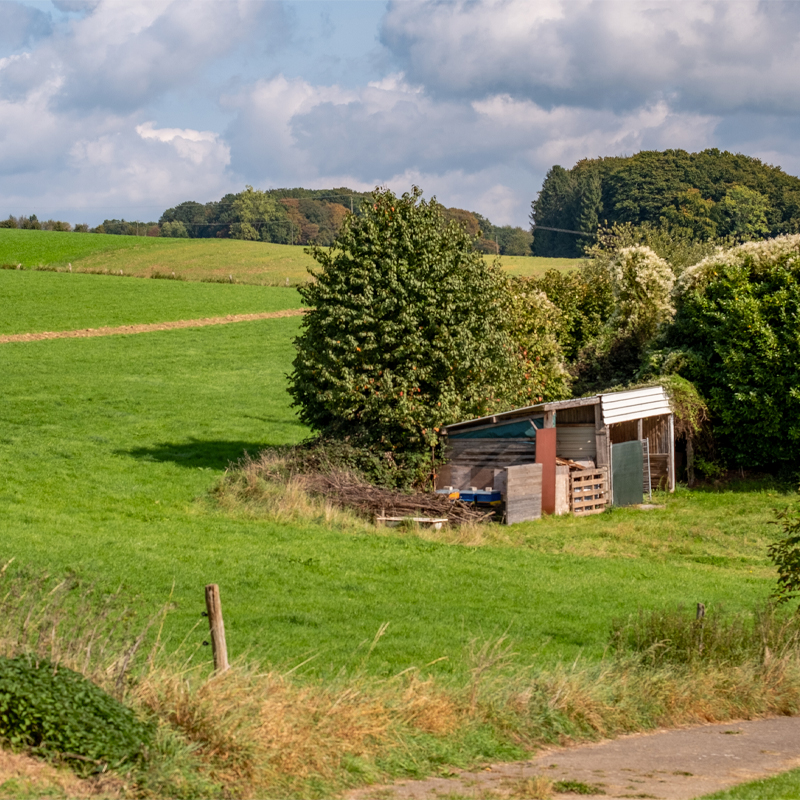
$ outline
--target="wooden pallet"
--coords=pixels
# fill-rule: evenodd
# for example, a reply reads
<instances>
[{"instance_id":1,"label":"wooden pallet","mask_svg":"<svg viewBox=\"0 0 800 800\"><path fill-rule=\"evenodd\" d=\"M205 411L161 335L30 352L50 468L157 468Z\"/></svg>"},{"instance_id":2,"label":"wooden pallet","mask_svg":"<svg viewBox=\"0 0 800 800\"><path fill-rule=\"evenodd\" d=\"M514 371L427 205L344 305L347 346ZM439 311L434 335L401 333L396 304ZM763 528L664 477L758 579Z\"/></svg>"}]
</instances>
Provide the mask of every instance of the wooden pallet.
<instances>
[{"instance_id":1,"label":"wooden pallet","mask_svg":"<svg viewBox=\"0 0 800 800\"><path fill-rule=\"evenodd\" d=\"M575 470L570 472L570 510L577 516L583 516L602 513L608 504L608 476L607 467L593 469Z\"/></svg>"}]
</instances>

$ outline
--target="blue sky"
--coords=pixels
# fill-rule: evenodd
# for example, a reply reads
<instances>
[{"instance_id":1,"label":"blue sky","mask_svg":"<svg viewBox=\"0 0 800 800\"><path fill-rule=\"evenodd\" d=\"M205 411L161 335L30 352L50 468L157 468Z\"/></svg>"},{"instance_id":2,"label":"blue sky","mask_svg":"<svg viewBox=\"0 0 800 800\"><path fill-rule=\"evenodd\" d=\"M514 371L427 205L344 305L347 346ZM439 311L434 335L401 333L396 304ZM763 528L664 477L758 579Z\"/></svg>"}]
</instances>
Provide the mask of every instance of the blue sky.
<instances>
[{"instance_id":1,"label":"blue sky","mask_svg":"<svg viewBox=\"0 0 800 800\"><path fill-rule=\"evenodd\" d=\"M280 0L136 0L0 0L0 215L28 214L96 224L106 217L156 219L165 208L187 199L205 202L250 184L262 189L287 186L409 189L414 182L444 203L478 211L496 223L526 225L531 203L550 165L572 166L580 158L630 154L642 149L717 147L756 156L793 174L800 172L800 91L800 2L625 0Z\"/></svg>"}]
</instances>

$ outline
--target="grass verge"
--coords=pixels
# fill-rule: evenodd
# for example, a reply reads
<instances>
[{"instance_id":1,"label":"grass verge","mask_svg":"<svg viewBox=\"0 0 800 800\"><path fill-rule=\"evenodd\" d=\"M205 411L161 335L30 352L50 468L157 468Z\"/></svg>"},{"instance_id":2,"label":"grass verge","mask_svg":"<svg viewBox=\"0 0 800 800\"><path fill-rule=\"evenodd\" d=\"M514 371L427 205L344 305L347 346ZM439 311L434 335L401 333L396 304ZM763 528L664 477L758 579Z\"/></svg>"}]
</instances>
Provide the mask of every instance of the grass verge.
<instances>
[{"instance_id":1,"label":"grass verge","mask_svg":"<svg viewBox=\"0 0 800 800\"><path fill-rule=\"evenodd\" d=\"M194 646L167 649L158 637L144 649L142 631L163 621L162 614L132 625L132 605L92 593L74 581L31 580L31 574L8 569L3 577L0 623L0 650L5 656L27 651L82 672L158 726L157 740L142 764L117 773L104 785L116 794L144 797L328 797L354 787L401 777L422 777L488 761L521 758L538 745L584 741L654 728L800 712L800 666L796 647L787 648L768 661L746 658L653 668L638 657L626 655L593 663L545 667L521 664L507 639L473 640L463 653L463 677L437 677L424 667L381 678L362 670L321 681L240 659L223 675L209 675Z\"/></svg>"}]
</instances>

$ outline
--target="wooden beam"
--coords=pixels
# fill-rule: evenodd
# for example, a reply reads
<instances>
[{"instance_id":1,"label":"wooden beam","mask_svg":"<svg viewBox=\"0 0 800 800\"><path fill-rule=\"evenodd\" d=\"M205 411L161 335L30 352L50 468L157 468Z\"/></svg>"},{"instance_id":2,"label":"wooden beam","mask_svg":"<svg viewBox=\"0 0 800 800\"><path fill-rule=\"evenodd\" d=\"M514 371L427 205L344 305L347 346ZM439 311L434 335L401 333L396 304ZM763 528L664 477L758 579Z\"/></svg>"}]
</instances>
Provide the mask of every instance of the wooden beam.
<instances>
[{"instance_id":1,"label":"wooden beam","mask_svg":"<svg viewBox=\"0 0 800 800\"><path fill-rule=\"evenodd\" d=\"M675 451L674 417L674 413L669 415L669 456L668 477L669 491L674 493L676 486Z\"/></svg>"},{"instance_id":2,"label":"wooden beam","mask_svg":"<svg viewBox=\"0 0 800 800\"><path fill-rule=\"evenodd\" d=\"M612 491L610 441L610 436L608 428L604 422L601 406L599 402L595 407L595 432L596 454L596 465L598 468L605 467L607 471L609 506L611 503Z\"/></svg>"},{"instance_id":3,"label":"wooden beam","mask_svg":"<svg viewBox=\"0 0 800 800\"><path fill-rule=\"evenodd\" d=\"M211 584L205 586L205 595L207 612L209 623L215 672L220 673L226 671L229 667L224 625L221 608L219 589L218 584Z\"/></svg>"}]
</instances>

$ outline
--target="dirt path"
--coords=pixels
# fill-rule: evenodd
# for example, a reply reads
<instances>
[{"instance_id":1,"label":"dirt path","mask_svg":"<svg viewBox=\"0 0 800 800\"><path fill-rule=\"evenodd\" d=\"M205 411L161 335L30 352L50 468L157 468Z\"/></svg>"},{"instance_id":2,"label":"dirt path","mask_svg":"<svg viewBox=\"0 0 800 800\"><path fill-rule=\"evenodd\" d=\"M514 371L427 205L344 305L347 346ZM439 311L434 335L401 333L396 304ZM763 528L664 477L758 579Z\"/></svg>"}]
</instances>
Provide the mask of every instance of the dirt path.
<instances>
[{"instance_id":1,"label":"dirt path","mask_svg":"<svg viewBox=\"0 0 800 800\"><path fill-rule=\"evenodd\" d=\"M608 797L653 798L660 800L688 800L744 782L773 775L800 765L800 717L782 717L633 735L596 744L543 750L529 761L493 765L478 772L462 772L452 778L435 778L353 791L346 796L351 800L432 800L436 798L531 798L536 777L544 776L555 783L573 781L583 785L584 792L554 792L558 800L582 797L591 787Z\"/></svg>"},{"instance_id":2,"label":"dirt path","mask_svg":"<svg viewBox=\"0 0 800 800\"><path fill-rule=\"evenodd\" d=\"M30 342L51 339L74 338L85 338L89 337L134 334L185 328L190 328L286 317L299 316L305 313L305 309L292 309L280 311L237 315L147 324L138 324L113 327L90 328L77 330L0 335L0 344L15 342Z\"/></svg>"}]
</instances>

